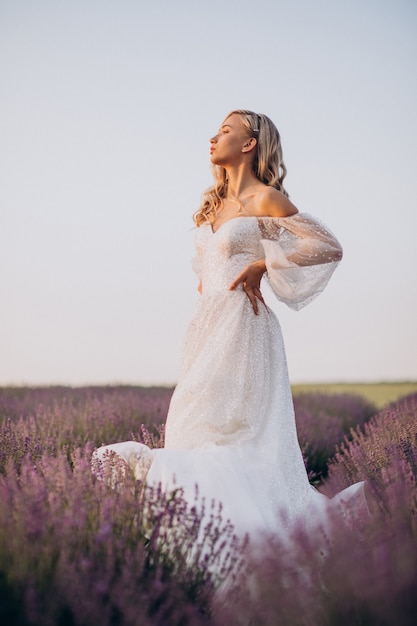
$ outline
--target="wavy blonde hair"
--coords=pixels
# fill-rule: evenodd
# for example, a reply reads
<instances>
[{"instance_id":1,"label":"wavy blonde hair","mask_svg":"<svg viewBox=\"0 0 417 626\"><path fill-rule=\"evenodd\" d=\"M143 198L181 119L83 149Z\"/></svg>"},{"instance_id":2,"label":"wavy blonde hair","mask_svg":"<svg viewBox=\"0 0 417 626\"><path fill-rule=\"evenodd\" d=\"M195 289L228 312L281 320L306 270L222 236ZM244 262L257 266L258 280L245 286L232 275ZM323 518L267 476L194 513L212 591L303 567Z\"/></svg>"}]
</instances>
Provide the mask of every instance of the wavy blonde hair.
<instances>
[{"instance_id":1,"label":"wavy blonde hair","mask_svg":"<svg viewBox=\"0 0 417 626\"><path fill-rule=\"evenodd\" d=\"M255 175L259 181L280 191L288 197L287 193L283 186L283 181L287 172L283 159L280 134L272 121L265 114L258 114L248 110L235 110L227 115L225 119L234 114L241 116L242 125L248 131L248 136L256 138L257 142L252 167ZM207 222L213 222L221 207L223 199L227 197L228 187L228 180L227 173L224 167L214 165L212 168L214 180L214 185L205 192L199 210L194 214L193 218L197 226Z\"/></svg>"}]
</instances>

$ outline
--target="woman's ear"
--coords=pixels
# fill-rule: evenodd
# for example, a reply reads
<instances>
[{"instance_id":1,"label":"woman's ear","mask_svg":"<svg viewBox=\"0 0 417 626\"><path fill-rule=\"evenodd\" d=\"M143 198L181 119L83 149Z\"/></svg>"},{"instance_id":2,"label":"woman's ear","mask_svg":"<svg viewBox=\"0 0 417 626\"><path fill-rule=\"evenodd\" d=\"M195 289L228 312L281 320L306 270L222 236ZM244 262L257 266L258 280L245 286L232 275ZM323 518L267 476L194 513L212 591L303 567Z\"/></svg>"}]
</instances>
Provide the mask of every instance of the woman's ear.
<instances>
[{"instance_id":1,"label":"woman's ear","mask_svg":"<svg viewBox=\"0 0 417 626\"><path fill-rule=\"evenodd\" d=\"M242 152L246 152L245 153L249 152L255 148L257 144L257 142L256 138L252 137L251 137L247 139L242 147Z\"/></svg>"}]
</instances>

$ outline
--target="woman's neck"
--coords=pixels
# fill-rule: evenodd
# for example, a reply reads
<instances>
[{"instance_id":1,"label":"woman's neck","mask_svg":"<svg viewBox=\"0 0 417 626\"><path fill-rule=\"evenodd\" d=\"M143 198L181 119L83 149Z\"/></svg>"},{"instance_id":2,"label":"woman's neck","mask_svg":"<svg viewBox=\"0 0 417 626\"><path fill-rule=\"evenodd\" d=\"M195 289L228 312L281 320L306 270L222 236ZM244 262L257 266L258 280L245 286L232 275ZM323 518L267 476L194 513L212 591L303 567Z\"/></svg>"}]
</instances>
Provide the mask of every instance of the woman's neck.
<instances>
[{"instance_id":1,"label":"woman's neck","mask_svg":"<svg viewBox=\"0 0 417 626\"><path fill-rule=\"evenodd\" d=\"M255 185L259 185L260 181L256 177L252 170L251 164L243 163L235 167L230 167L226 168L228 179L228 197L241 198L239 197L244 196L247 191Z\"/></svg>"}]
</instances>

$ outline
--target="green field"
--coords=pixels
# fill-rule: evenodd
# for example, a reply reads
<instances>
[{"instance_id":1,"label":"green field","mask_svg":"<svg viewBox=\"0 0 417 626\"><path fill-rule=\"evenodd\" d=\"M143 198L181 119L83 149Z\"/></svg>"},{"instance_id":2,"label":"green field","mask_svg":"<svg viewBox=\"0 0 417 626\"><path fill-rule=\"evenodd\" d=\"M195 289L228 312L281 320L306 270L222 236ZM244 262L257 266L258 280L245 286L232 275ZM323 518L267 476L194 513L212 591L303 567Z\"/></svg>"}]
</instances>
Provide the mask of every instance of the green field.
<instances>
[{"instance_id":1,"label":"green field","mask_svg":"<svg viewBox=\"0 0 417 626\"><path fill-rule=\"evenodd\" d=\"M307 392L321 392L331 394L339 394L348 393L361 395L380 408L405 396L412 393L417 393L417 382L387 382L385 383L336 383L296 384L292 385L292 390L294 395Z\"/></svg>"}]
</instances>

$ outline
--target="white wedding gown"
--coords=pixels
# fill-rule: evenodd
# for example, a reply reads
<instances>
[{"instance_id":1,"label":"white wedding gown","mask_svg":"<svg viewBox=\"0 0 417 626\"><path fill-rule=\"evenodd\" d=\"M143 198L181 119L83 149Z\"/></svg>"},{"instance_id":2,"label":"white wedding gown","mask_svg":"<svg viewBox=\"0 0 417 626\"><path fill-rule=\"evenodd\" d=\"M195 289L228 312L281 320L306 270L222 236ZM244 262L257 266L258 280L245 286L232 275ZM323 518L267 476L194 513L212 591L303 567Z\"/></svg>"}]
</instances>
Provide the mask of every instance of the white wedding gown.
<instances>
[{"instance_id":1,"label":"white wedding gown","mask_svg":"<svg viewBox=\"0 0 417 626\"><path fill-rule=\"evenodd\" d=\"M242 216L227 221L214 233L209 223L196 230L197 255L194 266L202 280L202 293L186 335L179 381L172 398L166 423L165 448L152 450L136 442L123 442L104 446L95 452L93 462L103 462L112 451L131 467L136 477L150 484L162 484L164 491L180 487L191 504L195 504L195 485L208 504L213 500L223 503L222 518L232 522L237 536L254 538L266 532L285 538L296 523L311 523L315 519L325 519L330 509L346 504L355 507L363 505L363 483L353 485L330 500L312 487L309 483L298 441L284 346L279 322L271 310L259 302L259 315L255 315L251 304L241 285L231 292L228 287L245 266L262 258L266 259L268 281L278 299L295 309L300 309L323 290L341 258L341 248L334 236L318 221L304 214L283 218Z\"/></svg>"}]
</instances>

